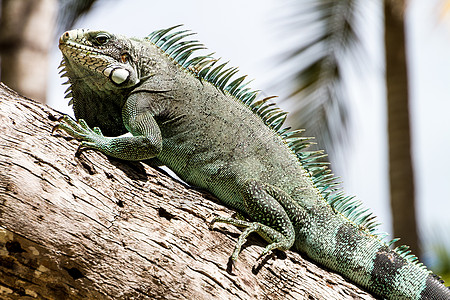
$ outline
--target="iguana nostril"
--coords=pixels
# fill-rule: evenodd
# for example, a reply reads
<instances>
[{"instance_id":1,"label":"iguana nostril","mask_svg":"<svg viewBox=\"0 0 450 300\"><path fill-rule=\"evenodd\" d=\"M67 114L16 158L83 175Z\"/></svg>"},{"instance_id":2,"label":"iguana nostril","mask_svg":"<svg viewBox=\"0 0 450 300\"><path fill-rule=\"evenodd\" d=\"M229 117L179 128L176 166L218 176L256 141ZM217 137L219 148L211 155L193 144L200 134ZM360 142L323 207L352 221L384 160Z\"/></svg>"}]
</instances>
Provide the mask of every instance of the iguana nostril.
<instances>
[{"instance_id":1,"label":"iguana nostril","mask_svg":"<svg viewBox=\"0 0 450 300\"><path fill-rule=\"evenodd\" d=\"M70 37L69 31L66 31L66 32L62 34L59 40L60 45L61 43L65 43Z\"/></svg>"}]
</instances>

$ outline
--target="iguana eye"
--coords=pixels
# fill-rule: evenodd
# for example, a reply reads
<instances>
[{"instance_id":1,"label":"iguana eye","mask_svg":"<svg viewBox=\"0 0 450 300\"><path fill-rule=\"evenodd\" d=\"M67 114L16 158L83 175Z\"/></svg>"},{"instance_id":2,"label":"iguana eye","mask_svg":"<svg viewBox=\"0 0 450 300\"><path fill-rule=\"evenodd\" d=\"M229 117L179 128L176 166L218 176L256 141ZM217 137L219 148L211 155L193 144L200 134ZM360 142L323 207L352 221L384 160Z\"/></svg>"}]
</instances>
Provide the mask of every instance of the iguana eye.
<instances>
[{"instance_id":1,"label":"iguana eye","mask_svg":"<svg viewBox=\"0 0 450 300\"><path fill-rule=\"evenodd\" d=\"M129 61L130 57L131 56L127 53L123 53L121 56L121 59L122 63L125 63Z\"/></svg>"},{"instance_id":2,"label":"iguana eye","mask_svg":"<svg viewBox=\"0 0 450 300\"><path fill-rule=\"evenodd\" d=\"M105 34L100 34L95 37L95 41L100 45L102 45L108 42L109 38L109 36Z\"/></svg>"}]
</instances>

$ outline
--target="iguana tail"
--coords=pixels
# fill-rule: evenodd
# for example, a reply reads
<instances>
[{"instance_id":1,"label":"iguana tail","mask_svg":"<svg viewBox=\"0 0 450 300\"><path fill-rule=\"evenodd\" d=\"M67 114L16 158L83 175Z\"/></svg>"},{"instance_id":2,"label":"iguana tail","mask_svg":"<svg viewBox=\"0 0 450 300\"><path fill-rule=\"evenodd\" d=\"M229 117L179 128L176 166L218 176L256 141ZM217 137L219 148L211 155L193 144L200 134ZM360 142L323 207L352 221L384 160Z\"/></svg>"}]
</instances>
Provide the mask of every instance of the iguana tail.
<instances>
[{"instance_id":1,"label":"iguana tail","mask_svg":"<svg viewBox=\"0 0 450 300\"><path fill-rule=\"evenodd\" d=\"M314 260L339 273L375 294L384 296L389 299L450 299L450 289L444 286L438 276L432 274L415 256L410 254L407 246L400 246L392 250L389 246L398 239L386 243L376 235L362 228L358 227L340 214L329 213L324 209L316 208L320 212L309 216L318 220L309 220L311 225L308 229L301 231L296 241L295 246L299 251L304 252ZM327 220L327 226L323 226L323 220ZM330 230L331 226L336 230Z\"/></svg>"}]
</instances>

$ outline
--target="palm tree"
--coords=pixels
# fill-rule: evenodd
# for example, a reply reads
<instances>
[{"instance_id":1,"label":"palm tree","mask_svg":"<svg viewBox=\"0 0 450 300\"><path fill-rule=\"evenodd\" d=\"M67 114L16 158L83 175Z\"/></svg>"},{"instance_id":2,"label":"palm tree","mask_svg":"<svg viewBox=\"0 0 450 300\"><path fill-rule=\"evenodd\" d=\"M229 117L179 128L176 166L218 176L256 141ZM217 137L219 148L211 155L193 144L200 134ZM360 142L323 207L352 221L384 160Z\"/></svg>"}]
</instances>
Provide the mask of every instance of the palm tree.
<instances>
[{"instance_id":1,"label":"palm tree","mask_svg":"<svg viewBox=\"0 0 450 300\"><path fill-rule=\"evenodd\" d=\"M53 34L53 29L56 18L57 6L57 0L24 0L20 1L8 0L2 0L1 5L0 42L1 70L1 81L26 96L45 102L47 80L48 54L52 42Z\"/></svg>"},{"instance_id":2,"label":"palm tree","mask_svg":"<svg viewBox=\"0 0 450 300\"><path fill-rule=\"evenodd\" d=\"M309 64L297 64L297 70L288 76L295 82L295 87L290 94L290 100L294 109L292 121L296 128L313 128L313 132L318 138L318 144L329 152L335 152L336 144L345 137L348 120L348 112L345 89L343 82L346 67L355 67L364 68L364 55L363 46L359 38L358 22L364 20L363 1L353 0L304 0L295 2L296 9L292 16L290 25L298 31L301 27L303 41L288 55L289 63L305 61ZM413 170L410 149L407 64L405 50L404 15L405 1L384 0L384 17L386 70L386 79L388 118L390 194L393 219L394 235L402 237L402 243L409 244L414 253L420 254L416 227Z\"/></svg>"},{"instance_id":3,"label":"palm tree","mask_svg":"<svg viewBox=\"0 0 450 300\"><path fill-rule=\"evenodd\" d=\"M393 226L395 235L402 237L404 243L410 246L415 253L419 253L419 247L415 211L415 201L414 178L411 153L411 146L409 112L409 104L408 81L406 53L404 12L406 5L405 0L384 0L384 7L386 76L388 127L389 161L390 195L390 199L393 216Z\"/></svg>"},{"instance_id":4,"label":"palm tree","mask_svg":"<svg viewBox=\"0 0 450 300\"><path fill-rule=\"evenodd\" d=\"M59 31L65 30L69 27L82 15L89 11L96 0L2 0L1 5L0 34L1 81L26 96L44 102L46 98L48 55L49 49L55 39L57 21L59 17Z\"/></svg>"}]
</instances>

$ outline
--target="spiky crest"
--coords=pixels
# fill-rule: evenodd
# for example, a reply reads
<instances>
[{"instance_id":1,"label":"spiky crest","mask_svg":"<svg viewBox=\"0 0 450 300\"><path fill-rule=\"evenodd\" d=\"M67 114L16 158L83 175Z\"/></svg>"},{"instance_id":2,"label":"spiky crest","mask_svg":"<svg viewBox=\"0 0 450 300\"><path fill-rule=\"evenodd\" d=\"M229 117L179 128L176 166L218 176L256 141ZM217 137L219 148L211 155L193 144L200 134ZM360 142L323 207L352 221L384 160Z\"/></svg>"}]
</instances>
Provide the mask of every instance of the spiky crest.
<instances>
[{"instance_id":1,"label":"spiky crest","mask_svg":"<svg viewBox=\"0 0 450 300\"><path fill-rule=\"evenodd\" d=\"M234 79L233 76L238 73L238 68L227 66L227 62L218 64L219 59L212 58L213 53L190 58L195 51L206 48L196 40L185 40L186 37L193 35L193 33L186 30L171 32L182 25L178 25L169 28L155 31L145 38L162 50L183 68L187 70L200 79L208 81L224 93L228 93L248 106L254 112L261 117L265 124L279 133L280 130L286 118L286 113L269 101L275 97L269 97L262 99L256 100L258 95L259 91L254 91L247 87L249 82L245 82L246 75Z\"/></svg>"},{"instance_id":2,"label":"spiky crest","mask_svg":"<svg viewBox=\"0 0 450 300\"><path fill-rule=\"evenodd\" d=\"M355 200L353 196L345 196L340 185L339 178L334 176L328 167L328 163L320 160L327 156L321 151L303 151L313 143L309 142L313 138L300 136L304 130L293 130L289 127L282 127L288 113L283 111L270 101L275 96L258 99L258 90L252 90L246 86L250 83L245 81L246 75L238 77L229 83L232 77L238 73L238 68L227 66L229 62L221 63L211 55L215 53L193 57L189 59L195 51L207 48L196 40L185 40L183 39L194 34L187 30L171 31L183 25L178 25L169 28L155 31L145 38L158 47L182 67L198 78L209 82L222 92L229 94L246 105L283 139L286 144L296 155L302 165L309 174L317 189L333 210L341 214L362 230L384 241L387 234L382 232L378 232L377 228L380 224L368 209L363 208L361 200ZM403 258L418 265L426 270L425 266L417 262L417 257L411 254L408 246L400 246L393 249ZM384 243L389 247L400 239L393 239Z\"/></svg>"}]
</instances>

